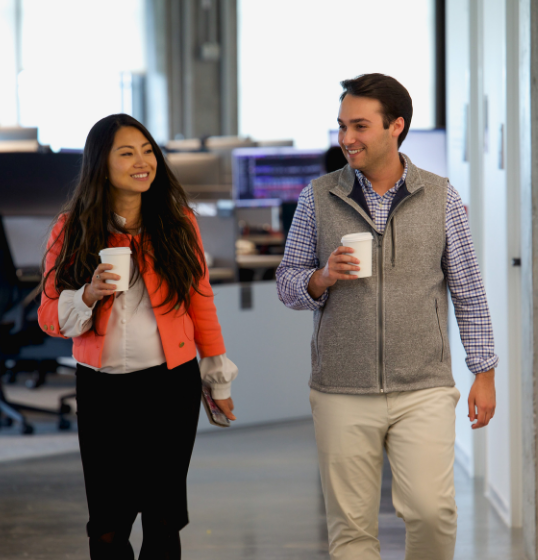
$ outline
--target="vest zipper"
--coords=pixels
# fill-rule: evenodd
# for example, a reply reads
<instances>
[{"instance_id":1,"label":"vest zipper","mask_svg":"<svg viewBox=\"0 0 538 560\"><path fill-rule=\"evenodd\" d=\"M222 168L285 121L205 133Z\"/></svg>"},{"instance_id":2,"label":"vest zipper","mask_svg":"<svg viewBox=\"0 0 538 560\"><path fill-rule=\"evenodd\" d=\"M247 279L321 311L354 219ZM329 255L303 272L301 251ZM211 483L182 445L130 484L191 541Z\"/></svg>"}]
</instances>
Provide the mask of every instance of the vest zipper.
<instances>
[{"instance_id":1,"label":"vest zipper","mask_svg":"<svg viewBox=\"0 0 538 560\"><path fill-rule=\"evenodd\" d=\"M379 331L379 376L380 392L385 393L384 380L384 295L383 277L384 275L384 236L389 226L392 228L391 220L393 221L396 210L404 203L422 189L421 187L403 199L391 212L387 220L383 234L379 234L378 244L379 250L379 262L378 266L379 288L379 301L378 299L379 311L378 323ZM393 239L393 256L392 267L395 263L395 244L396 240L395 231L392 229Z\"/></svg>"},{"instance_id":2,"label":"vest zipper","mask_svg":"<svg viewBox=\"0 0 538 560\"><path fill-rule=\"evenodd\" d=\"M359 213L372 227L378 236L379 257L378 272L379 281L378 285L379 293L378 299L379 313L378 321L379 333L379 351L378 355L379 361L378 365L379 371L378 379L381 393L385 393L384 380L384 300L383 286L384 264L384 249L383 245L384 235L397 209L408 200L423 189L423 186L417 188L414 192L410 193L401 201L397 205L391 212L387 220L383 234L377 233L377 230L369 217L359 205ZM350 204L348 197L336 192L330 191L352 207L357 211L353 204Z\"/></svg>"},{"instance_id":3,"label":"vest zipper","mask_svg":"<svg viewBox=\"0 0 538 560\"><path fill-rule=\"evenodd\" d=\"M392 255L391 260L393 269L395 267L396 259L396 235L395 222L395 218L393 217L391 225L392 243Z\"/></svg>"},{"instance_id":4,"label":"vest zipper","mask_svg":"<svg viewBox=\"0 0 538 560\"><path fill-rule=\"evenodd\" d=\"M379 299L378 303L379 307L379 315L378 319L379 323L379 377L380 392L384 394L384 313L384 291L383 284L384 260L383 235L379 235L378 240L379 254L378 263L379 273L378 271L379 283Z\"/></svg>"}]
</instances>

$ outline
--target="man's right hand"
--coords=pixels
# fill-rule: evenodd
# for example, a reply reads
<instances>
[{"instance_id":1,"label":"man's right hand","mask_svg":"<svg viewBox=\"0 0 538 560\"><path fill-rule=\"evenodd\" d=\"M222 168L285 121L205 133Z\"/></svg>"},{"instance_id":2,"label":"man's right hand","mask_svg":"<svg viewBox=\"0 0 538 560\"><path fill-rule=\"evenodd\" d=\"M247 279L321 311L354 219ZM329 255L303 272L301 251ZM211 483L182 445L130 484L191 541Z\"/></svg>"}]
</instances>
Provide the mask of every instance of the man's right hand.
<instances>
[{"instance_id":1,"label":"man's right hand","mask_svg":"<svg viewBox=\"0 0 538 560\"><path fill-rule=\"evenodd\" d=\"M116 274L105 272L108 270L112 269L113 265L104 263L100 263L96 269L92 278L91 284L86 284L82 298L84 302L88 307L92 307L96 302L101 300L106 296L113 294L117 286L114 284L109 284L104 281L108 279L113 280L120 280L120 276Z\"/></svg>"},{"instance_id":2,"label":"man's right hand","mask_svg":"<svg viewBox=\"0 0 538 560\"><path fill-rule=\"evenodd\" d=\"M314 299L318 299L331 286L335 284L337 280L357 280L358 276L346 273L345 271L355 270L354 271L360 270L360 267L355 265L361 264L359 260L350 254L354 252L353 248L341 246L332 252L324 268L318 270L312 275L307 288L309 295Z\"/></svg>"}]
</instances>

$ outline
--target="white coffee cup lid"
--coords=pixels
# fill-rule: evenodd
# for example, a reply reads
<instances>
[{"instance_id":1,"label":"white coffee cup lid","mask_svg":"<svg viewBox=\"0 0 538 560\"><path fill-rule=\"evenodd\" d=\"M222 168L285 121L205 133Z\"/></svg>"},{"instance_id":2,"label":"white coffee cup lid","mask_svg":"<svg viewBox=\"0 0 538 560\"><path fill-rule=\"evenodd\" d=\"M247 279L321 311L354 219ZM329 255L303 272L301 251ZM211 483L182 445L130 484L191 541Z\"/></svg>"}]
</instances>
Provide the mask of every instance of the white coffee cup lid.
<instances>
[{"instance_id":1,"label":"white coffee cup lid","mask_svg":"<svg viewBox=\"0 0 538 560\"><path fill-rule=\"evenodd\" d=\"M362 232L358 233L353 233L342 236L341 243L345 244L347 242L355 242L372 240L373 236L371 232Z\"/></svg>"},{"instance_id":2,"label":"white coffee cup lid","mask_svg":"<svg viewBox=\"0 0 538 560\"><path fill-rule=\"evenodd\" d=\"M113 248L108 248L102 249L99 253L100 256L109 256L118 255L129 254L129 256L132 252L130 248L128 247L111 247Z\"/></svg>"}]
</instances>

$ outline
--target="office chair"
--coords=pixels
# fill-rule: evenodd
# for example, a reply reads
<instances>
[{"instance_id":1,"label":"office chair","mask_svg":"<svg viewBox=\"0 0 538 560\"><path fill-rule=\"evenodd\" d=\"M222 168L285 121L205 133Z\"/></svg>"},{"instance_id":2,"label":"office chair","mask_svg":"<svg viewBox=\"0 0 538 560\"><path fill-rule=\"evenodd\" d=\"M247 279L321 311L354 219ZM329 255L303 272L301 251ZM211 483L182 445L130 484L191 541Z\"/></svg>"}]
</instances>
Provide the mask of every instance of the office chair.
<instances>
[{"instance_id":1,"label":"office chair","mask_svg":"<svg viewBox=\"0 0 538 560\"><path fill-rule=\"evenodd\" d=\"M56 367L54 359L22 360L20 354L23 346L43 344L46 336L41 330L36 320L28 319L28 311L34 302L39 293L39 286L35 286L25 298L22 284L17 274L2 220L0 215L0 425L11 425L14 421L20 423L22 434L32 434L34 430L21 411L29 411L58 417L58 426L60 430L70 429L70 421L64 416L71 411L71 407L64 401L73 395L65 395L60 400L58 409L52 410L9 401L4 392L2 384L2 377L12 367L11 362L15 365L18 361L21 366L28 365L42 373Z\"/></svg>"}]
</instances>

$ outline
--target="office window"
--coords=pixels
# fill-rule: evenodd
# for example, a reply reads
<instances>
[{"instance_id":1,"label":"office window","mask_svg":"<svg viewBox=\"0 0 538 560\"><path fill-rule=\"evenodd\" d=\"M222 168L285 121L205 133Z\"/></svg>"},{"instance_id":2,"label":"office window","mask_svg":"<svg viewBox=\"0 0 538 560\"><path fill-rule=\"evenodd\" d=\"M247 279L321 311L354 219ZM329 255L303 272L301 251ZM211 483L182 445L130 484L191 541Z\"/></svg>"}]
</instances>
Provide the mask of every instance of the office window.
<instances>
[{"instance_id":1,"label":"office window","mask_svg":"<svg viewBox=\"0 0 538 560\"><path fill-rule=\"evenodd\" d=\"M0 0L0 101L0 126L15 126L18 120L17 105L17 95L16 91L17 77L16 34L16 6L14 0Z\"/></svg>"},{"instance_id":2,"label":"office window","mask_svg":"<svg viewBox=\"0 0 538 560\"><path fill-rule=\"evenodd\" d=\"M239 132L257 139L274 138L293 138L299 148L325 148L329 142L328 131L335 128L341 90L340 81L365 73L379 72L391 75L400 81L410 92L414 105L413 128L433 128L435 121L435 71L434 0L413 0L407 3L400 0L273 0L269 2L238 0L239 84Z\"/></svg>"},{"instance_id":3,"label":"office window","mask_svg":"<svg viewBox=\"0 0 538 560\"><path fill-rule=\"evenodd\" d=\"M20 121L21 126L38 126L40 143L51 145L53 149L83 147L88 131L95 122L106 115L117 112L132 112L133 77L145 71L144 0L94 0L87 2L76 0L21 0L20 53L21 66L18 78L18 94Z\"/></svg>"}]
</instances>

